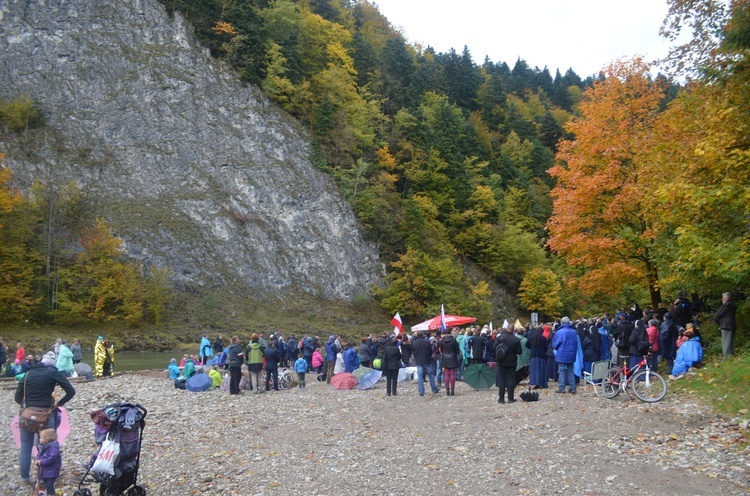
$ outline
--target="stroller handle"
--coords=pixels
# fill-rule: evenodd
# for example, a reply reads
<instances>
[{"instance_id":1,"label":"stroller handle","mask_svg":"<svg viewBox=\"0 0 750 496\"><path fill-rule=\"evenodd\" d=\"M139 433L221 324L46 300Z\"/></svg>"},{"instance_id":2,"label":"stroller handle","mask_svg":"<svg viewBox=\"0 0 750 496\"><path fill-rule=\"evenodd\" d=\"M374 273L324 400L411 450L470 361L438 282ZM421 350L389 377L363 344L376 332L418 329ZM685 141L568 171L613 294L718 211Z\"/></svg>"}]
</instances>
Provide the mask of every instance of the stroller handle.
<instances>
[{"instance_id":1,"label":"stroller handle","mask_svg":"<svg viewBox=\"0 0 750 496\"><path fill-rule=\"evenodd\" d=\"M134 406L142 412L142 418L145 419L148 413L147 409L141 405L139 404L135 404Z\"/></svg>"}]
</instances>

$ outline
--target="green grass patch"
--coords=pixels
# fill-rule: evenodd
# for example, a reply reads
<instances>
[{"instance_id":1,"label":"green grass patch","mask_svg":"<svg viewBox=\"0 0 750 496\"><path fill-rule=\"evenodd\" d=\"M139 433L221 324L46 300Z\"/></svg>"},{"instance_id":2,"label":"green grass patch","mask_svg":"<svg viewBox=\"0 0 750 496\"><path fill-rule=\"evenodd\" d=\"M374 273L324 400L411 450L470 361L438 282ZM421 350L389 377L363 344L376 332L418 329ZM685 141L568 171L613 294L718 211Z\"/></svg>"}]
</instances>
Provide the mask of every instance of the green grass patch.
<instances>
[{"instance_id":1,"label":"green grass patch","mask_svg":"<svg viewBox=\"0 0 750 496\"><path fill-rule=\"evenodd\" d=\"M723 361L719 358L709 358L704 367L698 370L696 375L687 375L685 379L669 384L677 394L690 394L696 396L706 403L712 405L717 412L729 418L750 418L750 353L745 353Z\"/></svg>"}]
</instances>

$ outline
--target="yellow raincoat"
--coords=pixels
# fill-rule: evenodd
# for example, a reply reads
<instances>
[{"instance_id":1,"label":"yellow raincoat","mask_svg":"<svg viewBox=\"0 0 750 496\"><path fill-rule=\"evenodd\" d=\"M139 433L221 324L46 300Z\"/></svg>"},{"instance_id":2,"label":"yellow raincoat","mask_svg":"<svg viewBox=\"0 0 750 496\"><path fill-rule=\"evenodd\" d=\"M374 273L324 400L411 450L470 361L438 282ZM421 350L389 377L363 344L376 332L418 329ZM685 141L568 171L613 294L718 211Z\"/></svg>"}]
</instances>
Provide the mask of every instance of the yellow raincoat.
<instances>
[{"instance_id":1,"label":"yellow raincoat","mask_svg":"<svg viewBox=\"0 0 750 496\"><path fill-rule=\"evenodd\" d=\"M103 373L103 369L106 357L106 351L103 340L97 340L95 347L94 354L94 373L95 377L102 377Z\"/></svg>"}]
</instances>

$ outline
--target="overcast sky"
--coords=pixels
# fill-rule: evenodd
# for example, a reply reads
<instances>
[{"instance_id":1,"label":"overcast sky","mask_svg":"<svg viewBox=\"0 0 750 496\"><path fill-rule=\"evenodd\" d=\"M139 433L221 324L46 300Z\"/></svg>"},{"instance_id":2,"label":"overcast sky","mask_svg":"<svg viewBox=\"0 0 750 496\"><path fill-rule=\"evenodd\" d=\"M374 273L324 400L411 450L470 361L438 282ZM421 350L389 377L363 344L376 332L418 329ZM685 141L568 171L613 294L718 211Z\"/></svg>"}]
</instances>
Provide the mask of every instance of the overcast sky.
<instances>
[{"instance_id":1,"label":"overcast sky","mask_svg":"<svg viewBox=\"0 0 750 496\"><path fill-rule=\"evenodd\" d=\"M649 61L666 55L669 43L659 35L659 30L668 10L666 0L390 0L373 0L393 25L402 30L409 42L432 46L439 52L444 52L453 47L459 52L467 45L476 63L481 64L486 54L493 62L506 62L512 68L519 56L532 67L548 67L553 77L557 68L563 73L570 67L582 78L596 73L617 58L642 55Z\"/></svg>"}]
</instances>

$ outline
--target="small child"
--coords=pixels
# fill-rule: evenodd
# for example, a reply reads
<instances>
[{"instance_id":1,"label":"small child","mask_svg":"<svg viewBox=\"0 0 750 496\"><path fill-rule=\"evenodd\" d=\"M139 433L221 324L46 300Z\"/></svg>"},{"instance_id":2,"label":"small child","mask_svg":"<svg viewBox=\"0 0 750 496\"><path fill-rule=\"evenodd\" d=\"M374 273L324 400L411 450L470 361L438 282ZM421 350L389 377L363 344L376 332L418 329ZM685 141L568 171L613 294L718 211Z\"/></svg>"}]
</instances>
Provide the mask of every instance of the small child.
<instances>
[{"instance_id":1,"label":"small child","mask_svg":"<svg viewBox=\"0 0 750 496\"><path fill-rule=\"evenodd\" d=\"M294 366L295 371L298 377L298 384L300 389L305 389L306 385L305 381L305 377L307 370L308 366L307 362L302 356L295 361Z\"/></svg>"},{"instance_id":2,"label":"small child","mask_svg":"<svg viewBox=\"0 0 750 496\"><path fill-rule=\"evenodd\" d=\"M60 446L57 440L57 435L55 429L45 429L40 432L40 441L39 450L36 461L36 465L39 466L39 477L40 483L44 483L46 491L39 491L39 496L55 495L55 481L59 474L61 466L61 453Z\"/></svg>"}]
</instances>

